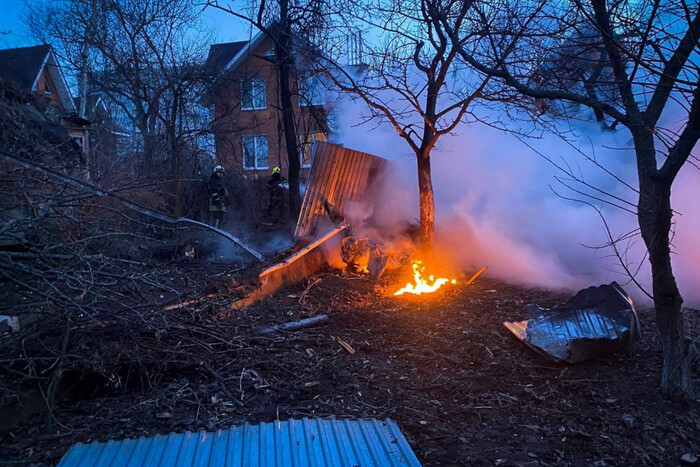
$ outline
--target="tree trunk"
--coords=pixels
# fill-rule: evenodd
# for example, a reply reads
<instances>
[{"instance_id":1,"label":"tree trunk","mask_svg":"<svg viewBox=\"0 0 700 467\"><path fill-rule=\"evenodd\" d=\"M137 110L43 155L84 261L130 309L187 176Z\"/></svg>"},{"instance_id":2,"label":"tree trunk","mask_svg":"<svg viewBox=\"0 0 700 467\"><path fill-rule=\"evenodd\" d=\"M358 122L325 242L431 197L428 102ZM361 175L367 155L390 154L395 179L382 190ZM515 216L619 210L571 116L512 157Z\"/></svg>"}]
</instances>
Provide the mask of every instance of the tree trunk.
<instances>
[{"instance_id":1,"label":"tree trunk","mask_svg":"<svg viewBox=\"0 0 700 467\"><path fill-rule=\"evenodd\" d=\"M673 400L689 401L693 396L693 390L691 376L691 359L689 342L685 338L681 307L683 301L672 270L670 242L670 232L672 221L672 210L670 201L671 189L671 181L659 179L655 168L646 167L641 161L653 161L653 158L640 156L642 151L652 151L647 156L653 155L654 146L652 133L645 135L635 135L635 144L638 154L640 193L638 205L638 219L641 233L648 252L652 275L652 283L657 326L663 346L662 393Z\"/></svg>"},{"instance_id":2,"label":"tree trunk","mask_svg":"<svg viewBox=\"0 0 700 467\"><path fill-rule=\"evenodd\" d=\"M173 213L174 217L180 217L182 212L182 151L177 137L171 134L171 149L172 153L171 158L171 181L173 201Z\"/></svg>"},{"instance_id":3,"label":"tree trunk","mask_svg":"<svg viewBox=\"0 0 700 467\"><path fill-rule=\"evenodd\" d=\"M299 186L300 166L301 164L297 144L297 137L292 103L291 74L293 67L293 58L291 53L292 39L288 18L288 0L280 0L280 22L275 43L276 51L280 101L284 135L288 160L289 201L290 216L294 221L300 212L301 200Z\"/></svg>"},{"instance_id":4,"label":"tree trunk","mask_svg":"<svg viewBox=\"0 0 700 467\"><path fill-rule=\"evenodd\" d=\"M430 153L422 153L417 156L418 173L419 193L420 227L420 237L421 251L426 260L431 258L433 253L434 239L434 198L431 174Z\"/></svg>"}]
</instances>

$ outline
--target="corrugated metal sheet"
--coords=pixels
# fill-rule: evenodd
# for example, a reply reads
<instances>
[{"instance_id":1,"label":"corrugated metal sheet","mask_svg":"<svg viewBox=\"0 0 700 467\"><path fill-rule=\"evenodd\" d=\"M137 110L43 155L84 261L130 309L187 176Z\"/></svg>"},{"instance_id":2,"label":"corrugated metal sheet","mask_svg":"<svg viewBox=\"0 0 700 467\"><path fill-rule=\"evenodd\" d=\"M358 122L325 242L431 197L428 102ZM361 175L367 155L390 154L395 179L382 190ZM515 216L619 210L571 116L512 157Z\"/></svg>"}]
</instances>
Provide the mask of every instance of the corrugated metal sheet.
<instances>
[{"instance_id":1,"label":"corrugated metal sheet","mask_svg":"<svg viewBox=\"0 0 700 467\"><path fill-rule=\"evenodd\" d=\"M516 322L504 322L505 327L524 343L553 361L566 361L570 363L577 363L588 359L606 355L623 349L640 336L638 319L631 297L615 282L581 290L571 299L565 303L552 308L543 308L529 303L526 308L529 316L529 320Z\"/></svg>"},{"instance_id":2,"label":"corrugated metal sheet","mask_svg":"<svg viewBox=\"0 0 700 467\"><path fill-rule=\"evenodd\" d=\"M354 466L421 466L397 425L389 419L383 420L291 419L254 425L246 424L215 432L205 432L163 435L135 440L110 441L105 443L79 444L72 447L61 460L58 467L139 466L209 466L214 467L237 466L293 466L297 467Z\"/></svg>"},{"instance_id":3,"label":"corrugated metal sheet","mask_svg":"<svg viewBox=\"0 0 700 467\"><path fill-rule=\"evenodd\" d=\"M373 186L386 162L383 158L339 146L331 143L317 142L314 148L314 158L295 233L295 239L320 236L326 233L317 229L327 218L324 208L324 199L344 213L349 202L370 200Z\"/></svg>"}]
</instances>

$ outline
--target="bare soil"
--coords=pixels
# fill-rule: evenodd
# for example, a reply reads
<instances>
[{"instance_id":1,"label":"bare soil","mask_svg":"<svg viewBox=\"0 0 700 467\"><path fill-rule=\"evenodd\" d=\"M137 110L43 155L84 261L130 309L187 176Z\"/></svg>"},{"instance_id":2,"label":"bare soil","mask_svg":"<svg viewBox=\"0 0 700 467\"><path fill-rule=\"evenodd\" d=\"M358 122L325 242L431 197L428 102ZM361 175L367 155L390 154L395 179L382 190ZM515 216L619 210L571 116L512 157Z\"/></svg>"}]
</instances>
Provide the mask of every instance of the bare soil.
<instances>
[{"instance_id":1,"label":"bare soil","mask_svg":"<svg viewBox=\"0 0 700 467\"><path fill-rule=\"evenodd\" d=\"M503 321L525 319L525 304L554 305L570 297L568 293L522 288L490 279L487 273L470 285L454 285L430 296L393 297L387 294L399 284L396 276L377 281L373 278L327 270L239 312L227 307L228 284L235 275L219 264L219 271L190 289L197 302L185 308L167 311L155 307L144 321L143 329L127 338L114 326L81 343L84 352L103 352L102 358L116 354L112 380L76 371L64 376L72 387L53 413L58 424L56 432L46 433L43 415L38 415L16 427L0 443L0 464L54 465L72 444L200 429L215 430L237 424L306 417L390 418L397 422L423 465L678 465L685 453L700 457L700 414L697 406L667 402L659 393L661 353L650 309L639 309L644 337L626 352L577 365L551 363L519 342L502 326ZM330 315L325 323L298 331L259 335L260 327L323 314ZM182 264L177 271L191 281L204 266ZM686 314L691 335L699 334L700 318L696 312ZM338 342L348 343L354 354Z\"/></svg>"}]
</instances>

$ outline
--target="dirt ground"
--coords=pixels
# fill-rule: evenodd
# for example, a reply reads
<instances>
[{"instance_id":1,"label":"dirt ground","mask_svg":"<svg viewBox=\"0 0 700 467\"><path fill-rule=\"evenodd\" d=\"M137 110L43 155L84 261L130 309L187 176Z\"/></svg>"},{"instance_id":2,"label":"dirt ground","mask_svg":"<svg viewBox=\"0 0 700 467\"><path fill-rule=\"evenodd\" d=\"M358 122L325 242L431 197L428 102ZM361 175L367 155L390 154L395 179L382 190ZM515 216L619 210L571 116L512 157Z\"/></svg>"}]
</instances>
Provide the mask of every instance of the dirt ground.
<instances>
[{"instance_id":1,"label":"dirt ground","mask_svg":"<svg viewBox=\"0 0 700 467\"><path fill-rule=\"evenodd\" d=\"M152 315L161 324L144 326L139 352L158 352L168 362L167 371L156 372L151 363L127 364L115 369L119 383L84 374L72 374L74 388L54 413L59 431L46 434L43 416L37 416L16 427L0 443L0 464L54 465L72 444L195 430L216 430L246 421L251 423L301 417L391 418L396 421L424 466L475 465L678 465L685 454L700 457L700 415L697 404L690 406L668 402L659 395L661 353L651 310L639 309L643 338L627 352L577 365L551 363L516 340L503 326L502 321L525 319L525 304L555 305L570 294L517 287L490 279L487 273L470 285L454 285L428 297L391 297L385 292L396 289L396 276L380 280L328 270L285 289L246 310L236 312L227 308L226 285L236 273L226 273L227 265L218 265L206 291L214 294L185 308L169 311L154 309ZM327 313L330 319L319 325L295 331L260 335L260 327ZM700 333L700 315L687 312L690 333ZM111 333L101 337L104 346L124 342ZM183 277L189 275L194 265L176 266ZM162 319L167 313L174 321Z\"/></svg>"}]
</instances>

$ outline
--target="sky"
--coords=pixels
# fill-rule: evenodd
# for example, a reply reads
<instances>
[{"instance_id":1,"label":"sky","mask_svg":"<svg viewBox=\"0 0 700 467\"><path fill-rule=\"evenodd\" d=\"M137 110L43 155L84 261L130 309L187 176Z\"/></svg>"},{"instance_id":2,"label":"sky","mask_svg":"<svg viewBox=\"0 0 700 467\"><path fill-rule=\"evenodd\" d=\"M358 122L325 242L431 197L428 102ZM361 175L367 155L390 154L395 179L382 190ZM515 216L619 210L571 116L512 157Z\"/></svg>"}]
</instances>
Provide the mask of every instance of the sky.
<instances>
[{"instance_id":1,"label":"sky","mask_svg":"<svg viewBox=\"0 0 700 467\"><path fill-rule=\"evenodd\" d=\"M0 49L37 45L36 41L31 38L21 20L26 0L0 0L0 31L9 32L9 34L0 35ZM212 27L217 42L227 42L247 39L249 35L249 30L240 20L236 20L228 13L212 8L206 8L202 17L206 25Z\"/></svg>"}]
</instances>

